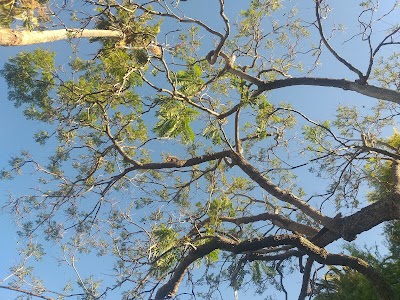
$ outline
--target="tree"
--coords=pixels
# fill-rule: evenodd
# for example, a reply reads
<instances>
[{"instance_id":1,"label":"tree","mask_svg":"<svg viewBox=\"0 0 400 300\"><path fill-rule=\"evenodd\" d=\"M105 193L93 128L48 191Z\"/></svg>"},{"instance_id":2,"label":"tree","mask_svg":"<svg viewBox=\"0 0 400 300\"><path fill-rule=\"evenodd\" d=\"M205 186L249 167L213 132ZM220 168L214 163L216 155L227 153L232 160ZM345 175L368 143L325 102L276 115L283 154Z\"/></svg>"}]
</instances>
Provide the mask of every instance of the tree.
<instances>
[{"instance_id":1,"label":"tree","mask_svg":"<svg viewBox=\"0 0 400 300\"><path fill-rule=\"evenodd\" d=\"M223 0L213 1L204 17L189 17L196 3L175 1L87 1L85 11L77 13L78 2L68 9L77 20L83 14L83 31L95 29L118 32L122 39L97 38L97 54L90 57L80 56L77 48L67 66L57 67L55 53L42 49L20 53L6 63L1 73L8 83L10 100L23 109L26 117L43 123L43 128L35 134L35 141L47 147L54 147L54 154L43 161L25 151L10 160L10 166L2 171L2 178L10 179L22 171L37 174L38 182L34 192L10 198L8 206L21 225L20 236L27 239L25 256L43 256L44 246L30 241L40 239L60 244L64 255L63 262L76 271L74 252L88 252L115 258L115 277L102 285L92 277L82 278L77 272L77 283L65 297L74 295L87 299L99 299L120 288L124 299L214 298L223 286L230 285L236 292L251 283L261 295L272 284L288 298L284 280L288 268L296 268L303 277L299 300L313 295L319 265L342 266L358 272L370 281L380 299L396 299L390 284L380 272L356 253L347 256L331 246L337 240L354 241L357 235L385 222L400 219L400 134L392 129L399 115L399 55L394 48L399 42L399 25L388 25L397 13L397 2L381 7L374 1L360 1L351 11L359 10L354 31L338 24L329 1L292 2L275 0L255 0L243 4L238 15ZM359 97L361 105L340 105L324 120L319 111L315 119L302 110L301 87L308 87L307 97L325 98L331 91L344 90L346 97ZM51 291L35 277L25 263L11 269L15 279L10 286L0 286L50 300ZM338 50L342 43L350 48L357 46L360 52L354 63ZM289 87L300 92L292 103L284 103L281 94ZM215 20L210 23L202 20L210 16ZM64 16L62 7L56 16Z\"/></svg>"}]
</instances>

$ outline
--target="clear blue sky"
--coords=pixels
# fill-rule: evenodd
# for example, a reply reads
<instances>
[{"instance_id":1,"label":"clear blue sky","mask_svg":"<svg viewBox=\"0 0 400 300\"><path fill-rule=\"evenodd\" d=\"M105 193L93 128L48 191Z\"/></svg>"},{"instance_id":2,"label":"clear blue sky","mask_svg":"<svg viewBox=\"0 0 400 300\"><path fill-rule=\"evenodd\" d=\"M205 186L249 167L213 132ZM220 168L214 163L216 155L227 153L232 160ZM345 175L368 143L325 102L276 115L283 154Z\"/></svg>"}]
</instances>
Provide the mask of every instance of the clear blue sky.
<instances>
[{"instance_id":1,"label":"clear blue sky","mask_svg":"<svg viewBox=\"0 0 400 300\"><path fill-rule=\"evenodd\" d=\"M35 155L46 157L47 150L35 145L32 135L39 127L38 123L25 120L20 110L15 109L7 99L7 89L4 80L0 77L0 99L1 103L0 118L0 166L6 165L9 158L22 149L28 149ZM276 91L270 95L271 101L280 101L284 100L291 103L298 109L317 120L323 120L331 117L338 103L363 103L367 108L376 101L366 102L365 98L350 92L332 90L327 94L326 89L294 87ZM18 260L16 229L9 216L3 214L0 219L2 244L0 248L0 280L9 274L8 270L9 266ZM44 264L40 265L41 275L50 282L49 289L56 289L60 284L64 284L63 280L70 271L61 272L56 262L57 245L51 245L46 251L48 255ZM211 9L216 0L210 1L189 0L181 3L182 7L190 5L189 15L200 18L206 23L211 24L217 28L219 20L218 11ZM35 178L31 176L24 176L13 181L0 182L0 203L5 203L8 193L25 193L35 185ZM320 69L316 74L322 76L329 76L339 78L355 78L341 65L334 61L329 54L324 54L321 59L322 65ZM360 49L354 48L352 43L344 45L337 45L342 55L349 58L356 65L362 67L365 57ZM106 268L101 270L103 274L111 271L110 261L94 257L85 257L79 263L79 267L83 270L93 271L93 266L98 267L106 264ZM348 1L331 1L335 11L335 17L344 19L355 18L354 11ZM28 50L36 47L17 48L0 47L0 68L7 59L22 50ZM359 243L382 243L379 234L379 228L360 236ZM68 46L67 42L58 42L48 46L58 52L57 60L61 63L68 57L64 49ZM300 9L311 18L314 12L313 1L301 1ZM227 11L232 20L239 9L236 1L226 1ZM299 285L289 285L291 290L289 299L298 299ZM0 289L0 299L10 299L17 294ZM312 178L304 176L301 181L305 189L314 183ZM247 294L239 293L239 299L254 297L249 290ZM226 292L228 296L232 291L228 289ZM294 282L299 282L299 278L295 277ZM282 294L276 298L281 299Z\"/></svg>"}]
</instances>

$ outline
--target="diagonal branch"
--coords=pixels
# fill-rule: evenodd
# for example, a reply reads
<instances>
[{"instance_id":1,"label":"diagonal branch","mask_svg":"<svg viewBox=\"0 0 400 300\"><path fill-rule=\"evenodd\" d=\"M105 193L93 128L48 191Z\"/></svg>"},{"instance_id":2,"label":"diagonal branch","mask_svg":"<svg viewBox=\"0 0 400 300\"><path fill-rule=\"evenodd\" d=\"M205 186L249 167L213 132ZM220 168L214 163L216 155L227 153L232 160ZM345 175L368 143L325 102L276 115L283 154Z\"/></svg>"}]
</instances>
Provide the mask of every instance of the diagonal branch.
<instances>
[{"instance_id":1,"label":"diagonal branch","mask_svg":"<svg viewBox=\"0 0 400 300\"><path fill-rule=\"evenodd\" d=\"M325 226L330 223L330 218L324 216L317 210L295 195L280 188L264 176L255 168L241 156L237 155L233 158L239 167L239 168L247 174L252 180L256 182L266 191L273 196L282 201L293 205L299 209L304 213L316 221L324 225Z\"/></svg>"},{"instance_id":2,"label":"diagonal branch","mask_svg":"<svg viewBox=\"0 0 400 300\"><path fill-rule=\"evenodd\" d=\"M311 241L317 245L323 247L343 237L346 240L353 240L360 233L367 231L380 224L386 221L396 220L400 219L400 193L393 193L386 198L386 199L375 202L361 209L352 215L336 219L332 219L331 224L329 224L329 228L333 228L335 231L328 230L324 230L325 232L318 233Z\"/></svg>"},{"instance_id":3,"label":"diagonal branch","mask_svg":"<svg viewBox=\"0 0 400 300\"><path fill-rule=\"evenodd\" d=\"M200 164L205 162L217 160L222 159L226 157L230 157L231 153L231 149L219 152L210 154L206 154L185 160L176 159L166 162L155 163L135 164L131 167L126 168L119 174L112 177L106 188L107 190L116 182L122 178L129 173L136 170L159 170L164 169L179 168L188 167Z\"/></svg>"}]
</instances>

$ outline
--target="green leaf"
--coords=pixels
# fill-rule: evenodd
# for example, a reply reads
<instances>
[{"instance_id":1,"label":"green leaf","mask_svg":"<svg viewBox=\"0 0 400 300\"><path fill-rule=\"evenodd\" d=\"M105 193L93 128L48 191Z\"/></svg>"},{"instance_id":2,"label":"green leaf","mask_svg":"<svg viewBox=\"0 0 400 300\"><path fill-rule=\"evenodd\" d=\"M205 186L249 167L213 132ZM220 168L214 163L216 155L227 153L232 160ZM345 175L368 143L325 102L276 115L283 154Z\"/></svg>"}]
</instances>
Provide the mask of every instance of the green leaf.
<instances>
[{"instance_id":1,"label":"green leaf","mask_svg":"<svg viewBox=\"0 0 400 300\"><path fill-rule=\"evenodd\" d=\"M180 136L183 143L186 144L194 141L195 135L190 125L193 120L195 119L198 114L196 110L188 106L181 102L170 99L166 99L161 105L159 110L157 114L159 121L155 126L154 130L159 136L164 137L172 137L174 138Z\"/></svg>"}]
</instances>

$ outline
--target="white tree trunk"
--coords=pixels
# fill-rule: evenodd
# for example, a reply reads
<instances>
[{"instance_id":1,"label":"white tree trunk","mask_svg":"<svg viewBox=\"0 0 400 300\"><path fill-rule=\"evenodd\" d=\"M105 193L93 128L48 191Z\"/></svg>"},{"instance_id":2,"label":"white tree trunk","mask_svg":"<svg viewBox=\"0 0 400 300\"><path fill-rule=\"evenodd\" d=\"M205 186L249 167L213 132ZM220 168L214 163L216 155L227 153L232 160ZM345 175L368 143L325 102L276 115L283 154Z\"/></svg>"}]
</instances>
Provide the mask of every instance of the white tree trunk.
<instances>
[{"instance_id":1,"label":"white tree trunk","mask_svg":"<svg viewBox=\"0 0 400 300\"><path fill-rule=\"evenodd\" d=\"M21 31L9 29L0 29L0 46L21 46L28 45L51 42L73 38L94 38L107 37L122 38L122 33L118 31L114 30L81 29L62 29L56 30L34 31L23 30Z\"/></svg>"}]
</instances>

